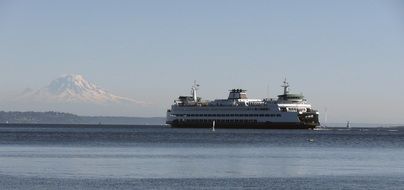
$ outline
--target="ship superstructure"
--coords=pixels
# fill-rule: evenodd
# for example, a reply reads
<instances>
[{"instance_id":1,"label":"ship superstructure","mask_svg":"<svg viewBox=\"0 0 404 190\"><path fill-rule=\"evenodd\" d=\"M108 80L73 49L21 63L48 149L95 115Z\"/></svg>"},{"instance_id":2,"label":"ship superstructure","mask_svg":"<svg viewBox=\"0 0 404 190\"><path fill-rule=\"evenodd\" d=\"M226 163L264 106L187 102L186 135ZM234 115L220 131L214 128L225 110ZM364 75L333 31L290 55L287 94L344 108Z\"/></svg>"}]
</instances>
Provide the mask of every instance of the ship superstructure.
<instances>
[{"instance_id":1,"label":"ship superstructure","mask_svg":"<svg viewBox=\"0 0 404 190\"><path fill-rule=\"evenodd\" d=\"M230 90L229 95L227 99L217 99L212 101L204 100L197 96L199 85L195 82L191 90L191 96L180 96L167 112L167 118L166 123L173 127L212 127L212 123L217 128L265 128L288 129L301 129L314 128L319 125L318 115L318 111L313 109L302 94L293 94L289 93L289 85L285 78L283 85L283 94L279 95L277 99L250 99L247 97L246 90L240 89L234 89Z\"/></svg>"}]
</instances>

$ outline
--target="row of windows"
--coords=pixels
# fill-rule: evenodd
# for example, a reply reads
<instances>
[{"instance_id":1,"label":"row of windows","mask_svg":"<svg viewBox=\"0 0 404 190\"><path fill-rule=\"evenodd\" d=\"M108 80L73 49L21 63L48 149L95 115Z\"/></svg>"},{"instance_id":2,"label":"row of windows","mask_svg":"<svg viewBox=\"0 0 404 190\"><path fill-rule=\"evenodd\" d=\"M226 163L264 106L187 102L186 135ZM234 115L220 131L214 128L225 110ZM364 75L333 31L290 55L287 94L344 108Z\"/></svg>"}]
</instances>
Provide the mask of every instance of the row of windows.
<instances>
[{"instance_id":1,"label":"row of windows","mask_svg":"<svg viewBox=\"0 0 404 190\"><path fill-rule=\"evenodd\" d=\"M281 117L281 114L176 114L176 116L191 117Z\"/></svg>"},{"instance_id":2,"label":"row of windows","mask_svg":"<svg viewBox=\"0 0 404 190\"><path fill-rule=\"evenodd\" d=\"M287 109L290 110L301 111L305 111L307 109L303 108L290 107L290 108Z\"/></svg>"},{"instance_id":3,"label":"row of windows","mask_svg":"<svg viewBox=\"0 0 404 190\"><path fill-rule=\"evenodd\" d=\"M257 120L236 120L232 119L234 120L215 120L216 123L231 123L235 122L240 123L257 123ZM213 121L214 120L200 119L183 119L185 120L180 120L180 122L195 122L208 123L212 123Z\"/></svg>"},{"instance_id":4,"label":"row of windows","mask_svg":"<svg viewBox=\"0 0 404 190\"><path fill-rule=\"evenodd\" d=\"M241 109L245 111L248 110L262 110L267 111L270 109L266 107L260 108L243 108L237 107L237 109ZM226 108L224 107L219 109L217 108L206 107L205 109L202 110L235 110L233 106L232 107ZM184 108L182 109L180 110L194 110L194 108L189 109Z\"/></svg>"}]
</instances>

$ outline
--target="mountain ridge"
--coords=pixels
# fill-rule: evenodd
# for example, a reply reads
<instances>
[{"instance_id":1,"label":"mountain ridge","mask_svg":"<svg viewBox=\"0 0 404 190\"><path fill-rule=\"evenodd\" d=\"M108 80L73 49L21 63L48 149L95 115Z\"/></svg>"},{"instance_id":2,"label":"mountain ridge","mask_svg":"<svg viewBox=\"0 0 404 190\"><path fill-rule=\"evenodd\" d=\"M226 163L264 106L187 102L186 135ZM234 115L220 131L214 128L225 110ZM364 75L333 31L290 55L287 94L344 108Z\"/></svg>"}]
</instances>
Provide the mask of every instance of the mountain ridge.
<instances>
[{"instance_id":1,"label":"mountain ridge","mask_svg":"<svg viewBox=\"0 0 404 190\"><path fill-rule=\"evenodd\" d=\"M46 86L37 90L28 89L24 90L22 94L16 99L21 100L27 100L39 102L56 103L90 103L95 104L122 103L145 104L144 102L138 101L131 98L124 97L113 94L105 90L86 80L82 75L76 74L70 74L66 75L63 75L53 80Z\"/></svg>"}]
</instances>

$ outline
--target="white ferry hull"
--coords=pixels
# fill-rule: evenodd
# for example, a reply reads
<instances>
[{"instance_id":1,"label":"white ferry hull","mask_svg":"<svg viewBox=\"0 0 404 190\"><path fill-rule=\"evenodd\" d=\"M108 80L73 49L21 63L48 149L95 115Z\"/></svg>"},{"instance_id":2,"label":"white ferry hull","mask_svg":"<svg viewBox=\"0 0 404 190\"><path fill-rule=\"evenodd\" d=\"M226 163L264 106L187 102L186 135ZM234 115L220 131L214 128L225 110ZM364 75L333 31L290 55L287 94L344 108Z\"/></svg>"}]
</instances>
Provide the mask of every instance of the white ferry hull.
<instances>
[{"instance_id":1,"label":"white ferry hull","mask_svg":"<svg viewBox=\"0 0 404 190\"><path fill-rule=\"evenodd\" d=\"M263 123L247 123L237 122L225 123L215 121L215 128L222 128L253 129L312 129L314 128L319 124L315 123L305 123L301 122L295 123L297 122L283 123L273 123L269 122ZM174 120L170 125L171 127L176 128L212 128L212 124L211 122L201 123L203 122L186 121L182 121Z\"/></svg>"},{"instance_id":2,"label":"white ferry hull","mask_svg":"<svg viewBox=\"0 0 404 190\"><path fill-rule=\"evenodd\" d=\"M192 89L192 96L180 96L167 112L167 118L166 123L175 128L212 128L213 126L217 128L252 128L275 129L307 129L314 128L320 124L318 118L319 113L310 106L301 94L291 94L288 90L289 84L284 80L284 93L278 96L278 100L270 99L247 99L246 90L240 89L232 89L229 94L228 99L217 99L213 101L204 101L197 97L196 91L200 85L195 84Z\"/></svg>"}]
</instances>

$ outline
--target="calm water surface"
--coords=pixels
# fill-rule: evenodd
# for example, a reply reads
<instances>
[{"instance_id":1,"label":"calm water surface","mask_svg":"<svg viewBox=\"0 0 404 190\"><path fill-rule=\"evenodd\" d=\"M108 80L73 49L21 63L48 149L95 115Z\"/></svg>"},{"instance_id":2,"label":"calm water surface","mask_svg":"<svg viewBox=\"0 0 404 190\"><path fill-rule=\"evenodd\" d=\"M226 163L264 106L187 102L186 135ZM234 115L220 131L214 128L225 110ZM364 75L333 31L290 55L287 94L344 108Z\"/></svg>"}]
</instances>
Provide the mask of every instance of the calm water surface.
<instances>
[{"instance_id":1,"label":"calm water surface","mask_svg":"<svg viewBox=\"0 0 404 190\"><path fill-rule=\"evenodd\" d=\"M207 129L174 129L160 126L10 126L2 125L0 129L0 185L5 189L169 189L265 189L269 188L286 189L381 189L400 189L404 184L404 130L386 129L316 130L264 130L216 129L215 133Z\"/></svg>"}]
</instances>

